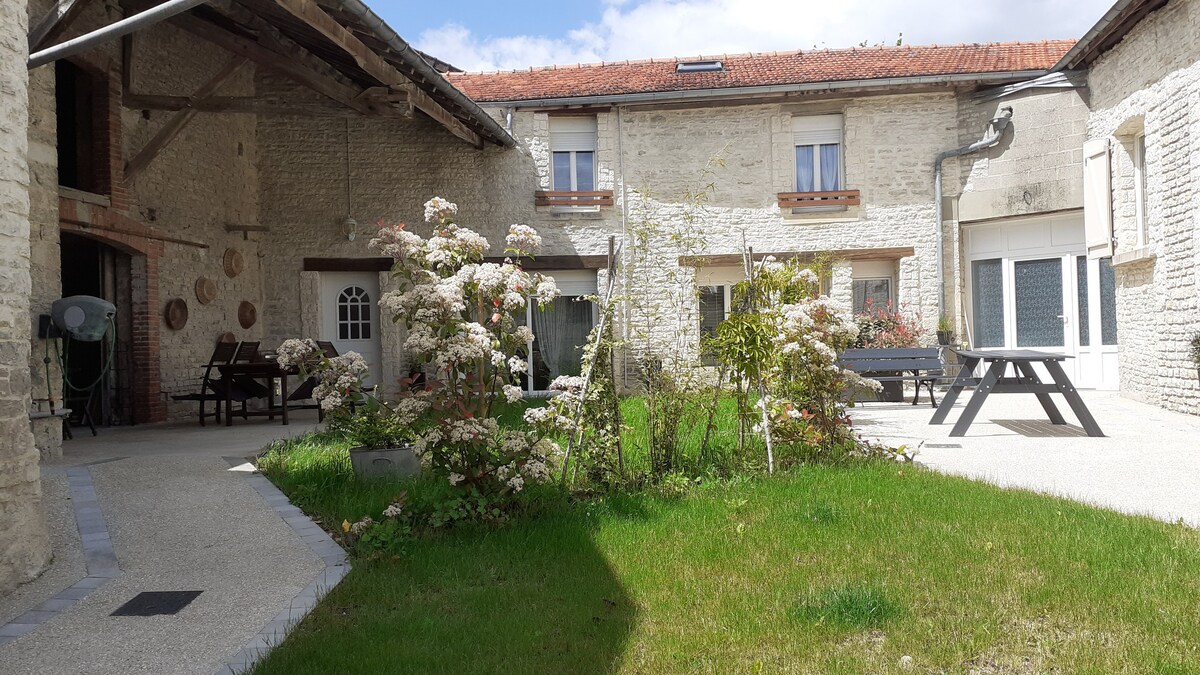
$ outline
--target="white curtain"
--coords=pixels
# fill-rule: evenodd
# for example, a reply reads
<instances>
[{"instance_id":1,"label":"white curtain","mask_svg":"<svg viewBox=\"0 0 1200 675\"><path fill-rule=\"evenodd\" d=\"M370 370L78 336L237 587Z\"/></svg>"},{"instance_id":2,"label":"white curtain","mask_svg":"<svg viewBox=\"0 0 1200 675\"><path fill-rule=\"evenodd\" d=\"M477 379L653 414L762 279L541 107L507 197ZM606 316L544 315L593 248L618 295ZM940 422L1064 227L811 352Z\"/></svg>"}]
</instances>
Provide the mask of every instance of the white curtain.
<instances>
[{"instance_id":1,"label":"white curtain","mask_svg":"<svg viewBox=\"0 0 1200 675\"><path fill-rule=\"evenodd\" d=\"M581 375L580 359L582 355L581 347L585 344L593 324L591 303L582 300L577 296L562 296L554 300L543 310L533 309L533 328L535 336L535 346L540 355L541 364L535 364L534 389L546 389L552 380L561 375Z\"/></svg>"},{"instance_id":2,"label":"white curtain","mask_svg":"<svg viewBox=\"0 0 1200 675\"><path fill-rule=\"evenodd\" d=\"M840 175L839 164L839 157L840 153L838 144L821 144L820 149L821 191L835 191L839 189L839 179Z\"/></svg>"},{"instance_id":3,"label":"white curtain","mask_svg":"<svg viewBox=\"0 0 1200 675\"><path fill-rule=\"evenodd\" d=\"M810 192L815 191L814 180L814 166L813 155L814 147L810 145L796 146L796 192Z\"/></svg>"}]
</instances>

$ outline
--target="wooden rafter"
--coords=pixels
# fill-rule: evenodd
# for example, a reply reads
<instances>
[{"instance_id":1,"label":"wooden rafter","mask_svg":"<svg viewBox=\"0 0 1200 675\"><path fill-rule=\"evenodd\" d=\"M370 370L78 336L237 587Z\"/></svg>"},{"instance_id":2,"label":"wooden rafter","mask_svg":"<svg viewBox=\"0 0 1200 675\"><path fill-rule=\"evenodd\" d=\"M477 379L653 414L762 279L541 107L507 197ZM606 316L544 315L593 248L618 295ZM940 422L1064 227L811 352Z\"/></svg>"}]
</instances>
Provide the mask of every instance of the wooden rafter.
<instances>
[{"instance_id":1,"label":"wooden rafter","mask_svg":"<svg viewBox=\"0 0 1200 675\"><path fill-rule=\"evenodd\" d=\"M327 13L314 0L275 0L276 4L317 31L348 54L364 72L390 88L407 92L411 104L436 121L456 136L477 147L483 147L482 138L434 100L424 91L414 85L412 81L365 44L349 30Z\"/></svg>"},{"instance_id":2,"label":"wooden rafter","mask_svg":"<svg viewBox=\"0 0 1200 675\"><path fill-rule=\"evenodd\" d=\"M381 112L368 101L360 99L361 89L341 82L308 66L296 55L289 56L278 52L258 42L237 36L211 23L186 15L171 19L180 28L257 64L274 70L313 90L341 104L367 115Z\"/></svg>"},{"instance_id":3,"label":"wooden rafter","mask_svg":"<svg viewBox=\"0 0 1200 675\"><path fill-rule=\"evenodd\" d=\"M55 0L54 4L44 17L31 26L28 37L29 51L32 53L39 50L53 39L61 35L82 7L87 4L88 0Z\"/></svg>"},{"instance_id":4,"label":"wooden rafter","mask_svg":"<svg viewBox=\"0 0 1200 675\"><path fill-rule=\"evenodd\" d=\"M189 96L125 93L122 102L125 108L139 110L178 111L189 108L202 113L252 114L261 115L285 115L311 117L359 117L361 113L345 107L333 105L321 99L309 101L257 96L211 96L202 100L194 101Z\"/></svg>"},{"instance_id":5,"label":"wooden rafter","mask_svg":"<svg viewBox=\"0 0 1200 675\"><path fill-rule=\"evenodd\" d=\"M137 154L125 166L124 172L126 179L132 179L144 169L158 154L165 147L176 137L198 112L193 104L179 111L165 123ZM192 102L201 101L211 96L226 82L243 68L249 61L243 57L234 57L220 70L196 90L191 98Z\"/></svg>"}]
</instances>

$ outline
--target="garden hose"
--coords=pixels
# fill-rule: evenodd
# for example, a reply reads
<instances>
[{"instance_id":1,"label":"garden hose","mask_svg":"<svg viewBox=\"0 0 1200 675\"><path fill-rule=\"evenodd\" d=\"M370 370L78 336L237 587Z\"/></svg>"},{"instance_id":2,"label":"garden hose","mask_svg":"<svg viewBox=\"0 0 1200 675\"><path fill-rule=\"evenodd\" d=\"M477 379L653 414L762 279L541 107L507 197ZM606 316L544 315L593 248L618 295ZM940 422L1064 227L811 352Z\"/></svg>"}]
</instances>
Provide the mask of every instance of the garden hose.
<instances>
[{"instance_id":1,"label":"garden hose","mask_svg":"<svg viewBox=\"0 0 1200 675\"><path fill-rule=\"evenodd\" d=\"M112 339L109 340L109 346L108 355L102 368L95 380L83 387L79 387L71 382L67 365L69 361L69 335L66 339L61 354L59 350L58 340L54 340L54 347L57 359L59 363L64 384L64 400L68 391L88 392L100 383L112 368L115 354L115 323L111 316L108 320L109 326L104 335L106 338L111 332ZM49 366L47 362L47 381L49 382Z\"/></svg>"}]
</instances>

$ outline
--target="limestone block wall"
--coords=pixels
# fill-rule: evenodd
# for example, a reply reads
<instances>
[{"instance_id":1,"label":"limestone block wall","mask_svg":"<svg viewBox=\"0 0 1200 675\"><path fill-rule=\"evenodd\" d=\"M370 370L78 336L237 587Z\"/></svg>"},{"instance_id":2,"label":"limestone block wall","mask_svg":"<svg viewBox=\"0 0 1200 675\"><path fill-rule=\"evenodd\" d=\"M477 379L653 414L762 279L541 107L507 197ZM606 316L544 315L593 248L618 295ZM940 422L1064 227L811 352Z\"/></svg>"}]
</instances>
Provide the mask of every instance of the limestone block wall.
<instances>
[{"instance_id":1,"label":"limestone block wall","mask_svg":"<svg viewBox=\"0 0 1200 675\"><path fill-rule=\"evenodd\" d=\"M946 163L944 183L948 195L944 210L946 237L947 310L956 320L958 335L963 336L963 299L965 295L965 264L961 225L979 221L1083 208L1082 147L1085 140L1088 111L1083 91L1071 89L1033 89L997 100L981 102L970 96L959 97L959 136L954 147L962 147L980 140L987 132L989 120L999 116L1002 107L1011 107L1013 112L1009 128L996 146Z\"/></svg>"},{"instance_id":2,"label":"limestone block wall","mask_svg":"<svg viewBox=\"0 0 1200 675\"><path fill-rule=\"evenodd\" d=\"M196 390L200 364L206 362L218 335L229 330L240 339L260 339L262 322L247 330L239 327L236 311L241 300L252 302L263 312L257 236L226 232L226 224L258 225L256 119L249 115L198 114L136 177L127 180L123 167L174 113L128 109L122 105L122 50L119 40L93 49L71 59L105 83L96 109L107 116L105 163L109 205L69 203L71 213L61 213L57 169L54 67L44 66L30 72L30 193L32 236L33 316L47 312L52 301L61 296L60 231L80 233L132 256L134 305L127 319L137 326L130 346L138 421L185 417L194 413L194 404L172 403L170 394ZM166 23L136 33L133 50L132 91L139 94L189 95L224 65L231 55ZM90 3L72 23L66 39L122 18L116 2ZM169 331L163 321L164 304L176 296L188 301L189 321L181 331ZM252 95L254 67L246 66L220 89L222 95ZM61 445L58 423L34 424L44 454L53 456ZM222 256L227 248L238 249L246 263L244 272L231 280L222 270ZM204 306L195 297L194 284L201 275L217 282L218 298ZM45 385L41 365L44 341L34 340L35 390L44 396ZM33 0L30 10L40 16L52 2ZM59 397L58 373L55 369L50 377ZM75 220L89 221L82 228Z\"/></svg>"},{"instance_id":3,"label":"limestone block wall","mask_svg":"<svg viewBox=\"0 0 1200 675\"><path fill-rule=\"evenodd\" d=\"M61 296L58 215L58 179L56 145L56 122L54 112L55 82L53 68L44 67L28 72L28 127L29 205L31 272L30 310L32 317L48 312L52 301ZM56 419L45 419L32 422L37 446L44 456L54 456L61 448L61 422ZM42 359L48 345L35 337L30 354L31 390L39 398L47 396L47 376ZM57 365L52 362L49 379L53 397L59 402L62 398L61 378ZM48 0L30 0L29 9L30 16L42 16L53 3Z\"/></svg>"},{"instance_id":4,"label":"limestone block wall","mask_svg":"<svg viewBox=\"0 0 1200 675\"><path fill-rule=\"evenodd\" d=\"M311 331L318 314L312 310L314 280L302 271L304 257L363 257L373 221L403 222L422 234L421 204L436 194L460 204L460 222L479 230L498 247L509 223L522 222L536 227L544 237L543 255L604 255L610 234L631 243L634 231L649 219L669 231L691 221L703 240L699 247L656 246L654 254L634 266L630 245L625 249L622 290L643 295L640 305L670 315L670 321L642 321L627 313L625 325L645 323L660 332L658 342L667 348L680 327L694 331L695 291L693 281L677 262L680 254L740 254L743 239L758 252L913 247L917 254L899 261L899 297L906 310L919 313L931 329L936 321L935 246L932 180L932 157L958 140L958 105L953 91L936 93L861 97L810 103L766 104L684 109L614 109L598 114L598 188L615 190L618 203L594 213L564 213L534 206L533 191L549 187L549 120L547 112L516 110L511 123L520 148L473 150L418 113L409 120L350 119L332 117L263 117L258 123L262 221L272 229L263 248L266 339L270 344ZM840 212L796 215L780 213L775 196L795 184L791 115L837 111L845 116L846 186L862 191L863 205ZM255 85L261 94L305 95L287 83L260 72ZM340 226L348 211L360 224L357 240L348 241ZM849 273L840 274L837 294L849 300ZM687 192L706 192L702 205L688 206ZM397 344L398 337L385 325L385 343ZM496 107L488 111L502 121L507 111ZM347 156L350 180L347 199Z\"/></svg>"},{"instance_id":5,"label":"limestone block wall","mask_svg":"<svg viewBox=\"0 0 1200 675\"><path fill-rule=\"evenodd\" d=\"M1187 357L1187 343L1200 329L1200 200L1196 185L1200 177L1200 122L1194 112L1200 93L1200 1L1181 0L1169 3L1145 18L1115 47L1100 57L1090 69L1091 110L1087 124L1087 138L1109 138L1112 152L1113 213L1116 254L1130 259L1117 266L1117 315L1120 347L1121 389L1124 395L1194 415L1200 408L1200 388L1195 367ZM1131 148L1134 135L1145 132L1148 245L1138 249Z\"/></svg>"},{"instance_id":6,"label":"limestone block wall","mask_svg":"<svg viewBox=\"0 0 1200 675\"><path fill-rule=\"evenodd\" d=\"M226 231L226 225L259 225L258 153L255 115L198 114L131 184L133 202L131 216L172 237L208 247L165 241L160 261L159 302L181 297L188 303L189 319L183 330L173 331L162 325L160 337L161 390L171 419L194 415L195 404L170 402L170 394L195 392L200 372L198 365L206 363L219 334L231 331L238 340L262 340L263 332L262 270L259 235ZM133 84L137 94L189 95L225 65L233 55L165 23L141 34L135 42ZM175 112L122 109L123 156L130 159ZM254 94L254 67L248 63L220 88L219 95L249 96ZM199 304L194 291L198 277L207 277L217 284L217 298L208 305ZM239 251L245 263L244 271L232 279L224 272L222 260L227 248ZM239 325L237 311L242 300L255 304L260 321L246 330ZM157 306L153 320L161 322L162 308Z\"/></svg>"},{"instance_id":7,"label":"limestone block wall","mask_svg":"<svg viewBox=\"0 0 1200 675\"><path fill-rule=\"evenodd\" d=\"M30 254L28 139L27 48L27 12L22 2L0 4L0 91L5 92L0 98L0 592L37 575L48 564L51 552L42 507L37 452L29 425L30 385L29 353L31 328L29 314L31 285Z\"/></svg>"}]
</instances>

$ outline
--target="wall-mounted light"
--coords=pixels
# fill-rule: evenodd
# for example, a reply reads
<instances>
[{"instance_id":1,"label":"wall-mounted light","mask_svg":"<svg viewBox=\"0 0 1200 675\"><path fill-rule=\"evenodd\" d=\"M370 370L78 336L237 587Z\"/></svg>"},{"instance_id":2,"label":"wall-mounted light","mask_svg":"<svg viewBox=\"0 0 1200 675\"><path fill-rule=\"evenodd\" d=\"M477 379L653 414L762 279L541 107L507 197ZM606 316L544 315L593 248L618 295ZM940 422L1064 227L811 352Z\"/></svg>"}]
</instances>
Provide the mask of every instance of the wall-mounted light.
<instances>
[{"instance_id":1,"label":"wall-mounted light","mask_svg":"<svg viewBox=\"0 0 1200 675\"><path fill-rule=\"evenodd\" d=\"M348 241L354 241L356 237L358 224L354 218L347 216L342 223L342 232L346 237Z\"/></svg>"}]
</instances>

